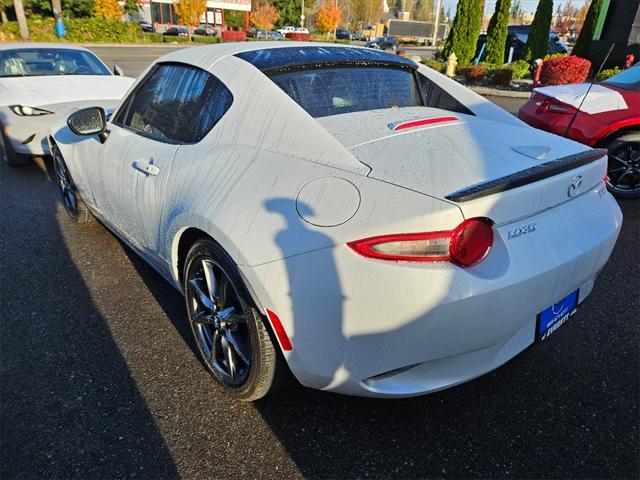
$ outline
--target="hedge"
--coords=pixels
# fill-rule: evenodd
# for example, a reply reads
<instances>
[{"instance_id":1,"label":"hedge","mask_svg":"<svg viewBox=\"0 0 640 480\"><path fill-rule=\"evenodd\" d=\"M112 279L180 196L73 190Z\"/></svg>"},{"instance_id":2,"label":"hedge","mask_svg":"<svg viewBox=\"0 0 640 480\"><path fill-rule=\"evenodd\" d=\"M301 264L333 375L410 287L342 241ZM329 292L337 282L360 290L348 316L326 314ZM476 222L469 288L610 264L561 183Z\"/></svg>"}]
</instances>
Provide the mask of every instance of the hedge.
<instances>
[{"instance_id":1,"label":"hedge","mask_svg":"<svg viewBox=\"0 0 640 480\"><path fill-rule=\"evenodd\" d=\"M583 82L587 79L591 66L591 61L575 56L567 56L565 57L555 57L543 62L540 74L540 82L544 85L558 85L578 83Z\"/></svg>"},{"instance_id":2,"label":"hedge","mask_svg":"<svg viewBox=\"0 0 640 480\"><path fill-rule=\"evenodd\" d=\"M65 19L66 41L77 43L102 43L106 42L125 43L133 43L144 42L145 38L138 24L112 21L97 17L91 18ZM28 24L31 41L51 42L60 40L55 36L55 26L53 18L29 18ZM0 26L0 37L4 40L19 40L19 32L17 22L8 22Z\"/></svg>"}]
</instances>

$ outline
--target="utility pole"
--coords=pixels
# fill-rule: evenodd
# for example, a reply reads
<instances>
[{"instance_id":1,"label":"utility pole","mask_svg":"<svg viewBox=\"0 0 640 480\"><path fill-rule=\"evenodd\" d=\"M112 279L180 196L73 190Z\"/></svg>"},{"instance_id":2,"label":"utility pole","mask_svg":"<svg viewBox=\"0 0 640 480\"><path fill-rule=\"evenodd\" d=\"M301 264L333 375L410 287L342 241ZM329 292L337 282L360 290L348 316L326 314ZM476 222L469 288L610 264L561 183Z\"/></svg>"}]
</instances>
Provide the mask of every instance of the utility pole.
<instances>
[{"instance_id":1,"label":"utility pole","mask_svg":"<svg viewBox=\"0 0 640 480\"><path fill-rule=\"evenodd\" d=\"M22 40L29 40L29 34L22 0L14 0L14 6L20 34Z\"/></svg>"},{"instance_id":2,"label":"utility pole","mask_svg":"<svg viewBox=\"0 0 640 480\"><path fill-rule=\"evenodd\" d=\"M437 0L436 6L436 10L434 22L434 30L433 35L432 44L435 48L436 45L439 26L439 19L442 6L442 0Z\"/></svg>"},{"instance_id":3,"label":"utility pole","mask_svg":"<svg viewBox=\"0 0 640 480\"><path fill-rule=\"evenodd\" d=\"M301 0L301 7L300 24L301 28L304 28L305 15L304 14L304 0Z\"/></svg>"}]
</instances>

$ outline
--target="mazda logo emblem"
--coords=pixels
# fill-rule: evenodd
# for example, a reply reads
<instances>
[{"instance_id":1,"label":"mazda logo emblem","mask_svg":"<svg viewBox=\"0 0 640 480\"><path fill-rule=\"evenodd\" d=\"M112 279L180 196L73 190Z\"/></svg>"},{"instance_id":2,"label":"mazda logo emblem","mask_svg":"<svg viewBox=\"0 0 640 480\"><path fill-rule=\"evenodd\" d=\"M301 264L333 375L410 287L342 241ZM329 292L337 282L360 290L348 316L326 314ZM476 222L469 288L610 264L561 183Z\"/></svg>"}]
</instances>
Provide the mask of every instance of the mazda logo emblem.
<instances>
[{"instance_id":1,"label":"mazda logo emblem","mask_svg":"<svg viewBox=\"0 0 640 480\"><path fill-rule=\"evenodd\" d=\"M578 175L574 176L571 180L569 184L568 191L568 195L569 197L573 197L579 193L582 183L582 175Z\"/></svg>"}]
</instances>

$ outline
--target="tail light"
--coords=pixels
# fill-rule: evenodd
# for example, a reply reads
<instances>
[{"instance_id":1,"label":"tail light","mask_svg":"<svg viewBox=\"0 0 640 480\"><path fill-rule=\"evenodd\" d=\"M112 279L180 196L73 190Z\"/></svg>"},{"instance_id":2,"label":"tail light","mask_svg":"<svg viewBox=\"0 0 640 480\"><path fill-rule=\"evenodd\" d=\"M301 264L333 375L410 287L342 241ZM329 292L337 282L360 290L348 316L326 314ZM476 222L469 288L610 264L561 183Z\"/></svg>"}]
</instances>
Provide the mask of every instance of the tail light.
<instances>
[{"instance_id":1,"label":"tail light","mask_svg":"<svg viewBox=\"0 0 640 480\"><path fill-rule=\"evenodd\" d=\"M368 258L391 261L424 262L450 262L462 267L468 267L476 264L485 258L492 247L494 235L492 221L486 218L473 218L464 221L453 230L430 232L387 235L372 237L348 243L349 247L357 253Z\"/></svg>"},{"instance_id":2,"label":"tail light","mask_svg":"<svg viewBox=\"0 0 640 480\"><path fill-rule=\"evenodd\" d=\"M577 110L573 107L553 100L548 99L543 101L537 109L536 112L538 114L546 113L547 112L565 114L573 114Z\"/></svg>"}]
</instances>

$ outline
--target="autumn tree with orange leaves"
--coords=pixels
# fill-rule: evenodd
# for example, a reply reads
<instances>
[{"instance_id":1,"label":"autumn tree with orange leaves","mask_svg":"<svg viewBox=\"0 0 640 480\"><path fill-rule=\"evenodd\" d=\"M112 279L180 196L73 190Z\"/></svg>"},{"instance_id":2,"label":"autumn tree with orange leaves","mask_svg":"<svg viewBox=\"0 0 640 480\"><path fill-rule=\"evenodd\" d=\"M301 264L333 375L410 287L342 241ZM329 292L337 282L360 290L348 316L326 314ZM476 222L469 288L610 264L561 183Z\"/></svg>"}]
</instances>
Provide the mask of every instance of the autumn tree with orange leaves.
<instances>
[{"instance_id":1,"label":"autumn tree with orange leaves","mask_svg":"<svg viewBox=\"0 0 640 480\"><path fill-rule=\"evenodd\" d=\"M123 13L123 9L116 0L95 0L94 7L94 16L101 17L110 20L121 20Z\"/></svg>"},{"instance_id":2,"label":"autumn tree with orange leaves","mask_svg":"<svg viewBox=\"0 0 640 480\"><path fill-rule=\"evenodd\" d=\"M279 17L279 15L275 7L271 4L264 2L257 5L250 14L250 21L252 25L261 30L272 30Z\"/></svg>"},{"instance_id":3,"label":"autumn tree with orange leaves","mask_svg":"<svg viewBox=\"0 0 640 480\"><path fill-rule=\"evenodd\" d=\"M206 11L206 0L179 0L179 2L175 4L175 10L182 24L186 25L188 28L189 41L191 39L193 27L197 26L200 22L200 18Z\"/></svg>"},{"instance_id":4,"label":"autumn tree with orange leaves","mask_svg":"<svg viewBox=\"0 0 640 480\"><path fill-rule=\"evenodd\" d=\"M319 30L327 33L328 38L331 33L335 40L335 32L340 21L342 12L336 0L324 0L316 16L316 24Z\"/></svg>"}]
</instances>

